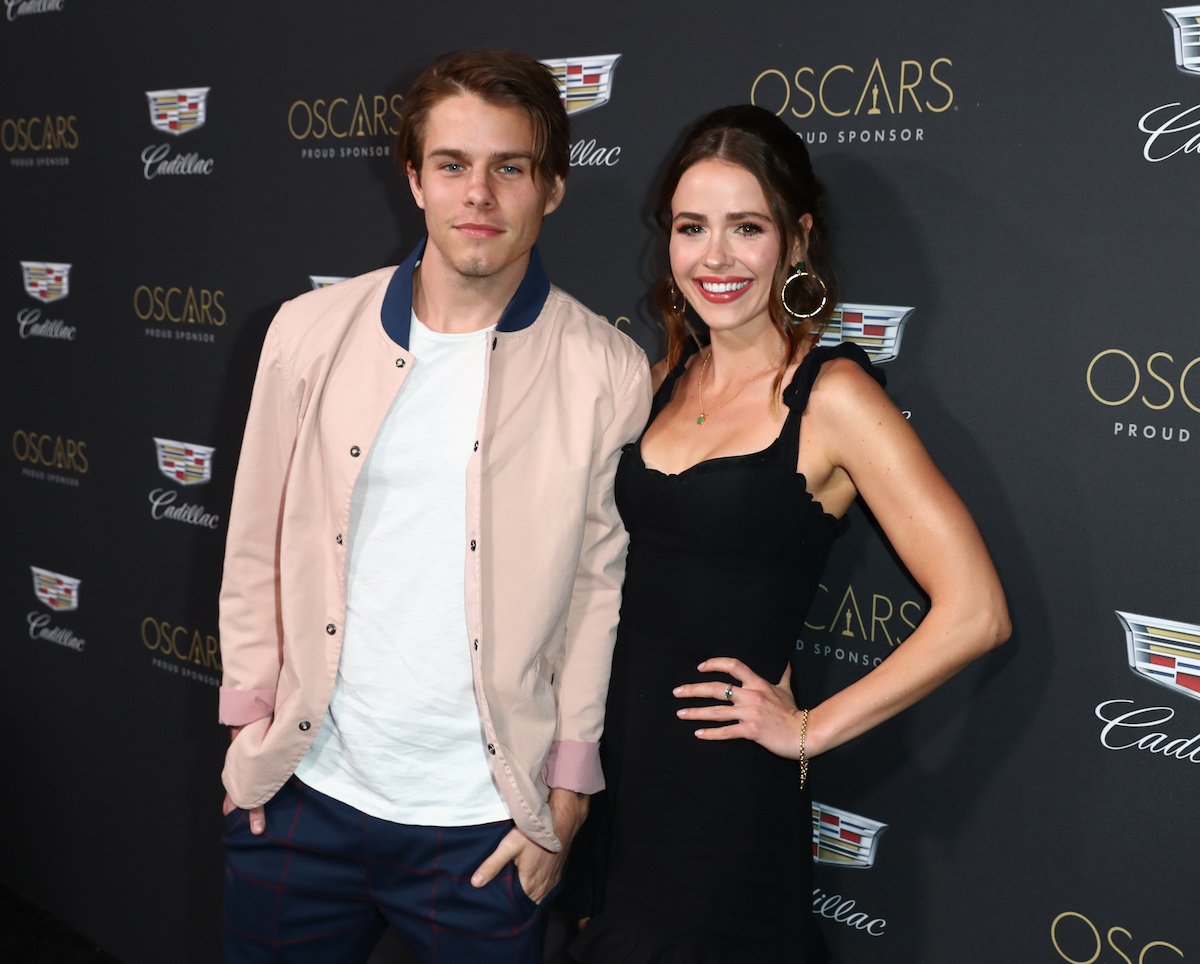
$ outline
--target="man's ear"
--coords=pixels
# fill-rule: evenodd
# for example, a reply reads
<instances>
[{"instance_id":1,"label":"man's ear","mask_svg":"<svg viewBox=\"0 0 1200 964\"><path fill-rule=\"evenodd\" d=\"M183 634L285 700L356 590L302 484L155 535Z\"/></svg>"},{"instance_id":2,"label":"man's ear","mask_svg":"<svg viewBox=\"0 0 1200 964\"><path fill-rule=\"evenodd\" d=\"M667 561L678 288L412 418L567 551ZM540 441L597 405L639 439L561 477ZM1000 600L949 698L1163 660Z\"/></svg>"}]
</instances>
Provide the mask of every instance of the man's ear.
<instances>
[{"instance_id":1,"label":"man's ear","mask_svg":"<svg viewBox=\"0 0 1200 964\"><path fill-rule=\"evenodd\" d=\"M554 180L547 193L543 215L548 215L559 207L563 199L565 192L565 180L560 176L555 176Z\"/></svg>"},{"instance_id":2,"label":"man's ear","mask_svg":"<svg viewBox=\"0 0 1200 964\"><path fill-rule=\"evenodd\" d=\"M424 201L423 190L421 186L419 171L409 162L406 162L405 169L411 192L418 207L424 210L425 206Z\"/></svg>"}]
</instances>

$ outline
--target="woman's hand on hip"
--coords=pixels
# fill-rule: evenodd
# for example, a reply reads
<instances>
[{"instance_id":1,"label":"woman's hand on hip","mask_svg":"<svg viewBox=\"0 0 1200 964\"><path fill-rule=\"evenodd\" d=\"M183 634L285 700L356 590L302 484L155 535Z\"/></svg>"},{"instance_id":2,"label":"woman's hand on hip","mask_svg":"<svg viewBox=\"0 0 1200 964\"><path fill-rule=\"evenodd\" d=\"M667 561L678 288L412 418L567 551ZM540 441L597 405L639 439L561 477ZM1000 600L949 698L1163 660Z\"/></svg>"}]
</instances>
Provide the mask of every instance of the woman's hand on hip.
<instances>
[{"instance_id":1,"label":"woman's hand on hip","mask_svg":"<svg viewBox=\"0 0 1200 964\"><path fill-rule=\"evenodd\" d=\"M735 658L719 657L705 660L696 668L701 672L721 672L733 678L734 683L716 681L689 683L676 687L672 694L678 698L721 700L714 705L684 708L677 711L678 718L691 722L718 722L726 725L696 729L696 738L707 740L750 739L783 758L795 759L799 757L802 715L793 698L790 687L791 667L787 668L778 683L772 684Z\"/></svg>"}]
</instances>

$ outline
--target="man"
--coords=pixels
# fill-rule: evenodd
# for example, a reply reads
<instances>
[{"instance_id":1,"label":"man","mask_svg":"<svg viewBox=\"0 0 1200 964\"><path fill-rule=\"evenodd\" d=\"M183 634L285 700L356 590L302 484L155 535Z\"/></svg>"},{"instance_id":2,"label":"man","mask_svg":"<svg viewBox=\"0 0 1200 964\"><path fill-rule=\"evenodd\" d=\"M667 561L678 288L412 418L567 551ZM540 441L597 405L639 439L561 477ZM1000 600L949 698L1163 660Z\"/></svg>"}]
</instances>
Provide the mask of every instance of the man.
<instances>
[{"instance_id":1,"label":"man","mask_svg":"<svg viewBox=\"0 0 1200 964\"><path fill-rule=\"evenodd\" d=\"M648 413L649 383L644 355L630 340L548 283L534 247L542 219L561 203L568 166L567 118L547 68L520 53L480 50L440 58L419 77L406 97L396 149L429 235L405 263L304 295L281 308L264 342L236 480L221 595L222 720L234 733L226 761L226 960L362 961L388 923L423 961L540 961L542 902L558 881L567 848L587 812L587 795L603 787L597 754L627 541L613 503L612 482L621 446L638 435Z\"/></svg>"}]
</instances>

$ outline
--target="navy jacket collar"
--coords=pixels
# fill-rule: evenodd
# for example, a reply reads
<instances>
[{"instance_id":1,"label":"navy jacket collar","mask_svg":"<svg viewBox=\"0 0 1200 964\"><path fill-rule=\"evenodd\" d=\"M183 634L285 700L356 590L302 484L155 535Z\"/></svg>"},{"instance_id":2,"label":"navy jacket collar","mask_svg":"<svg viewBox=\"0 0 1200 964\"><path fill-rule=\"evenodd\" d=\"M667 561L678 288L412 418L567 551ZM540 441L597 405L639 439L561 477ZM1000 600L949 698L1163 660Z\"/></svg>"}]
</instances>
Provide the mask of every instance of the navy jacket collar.
<instances>
[{"instance_id":1,"label":"navy jacket collar","mask_svg":"<svg viewBox=\"0 0 1200 964\"><path fill-rule=\"evenodd\" d=\"M409 346L410 322L412 310L412 288L413 274L423 255L427 239L422 239L415 249L395 271L386 291L381 310L381 318L384 329L392 340L407 350ZM540 313L549 294L550 282L544 271L538 251L535 246L531 251L526 274L500 318L496 330L503 332L519 331L531 325Z\"/></svg>"}]
</instances>

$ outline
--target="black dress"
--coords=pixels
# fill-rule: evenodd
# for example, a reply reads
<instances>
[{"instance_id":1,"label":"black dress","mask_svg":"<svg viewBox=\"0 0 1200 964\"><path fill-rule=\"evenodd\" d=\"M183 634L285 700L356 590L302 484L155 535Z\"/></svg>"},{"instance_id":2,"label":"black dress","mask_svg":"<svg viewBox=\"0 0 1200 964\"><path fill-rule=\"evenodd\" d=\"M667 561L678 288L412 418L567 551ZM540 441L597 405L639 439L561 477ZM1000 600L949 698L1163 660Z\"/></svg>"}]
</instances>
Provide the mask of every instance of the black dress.
<instances>
[{"instance_id":1,"label":"black dress","mask_svg":"<svg viewBox=\"0 0 1200 964\"><path fill-rule=\"evenodd\" d=\"M778 439L761 452L708 460L673 476L645 466L638 441L626 447L616 477L616 501L631 540L601 751L608 790L593 807L596 823L608 825L590 845L600 866L593 918L571 950L579 960L603 964L689 962L813 962L825 959L812 918L812 840L810 799L798 784L798 765L748 740L702 742L692 732L705 724L677 719L676 709L712 701L676 699L671 690L680 683L730 677L697 672L696 665L710 656L735 656L767 680L778 681L787 666L839 526L806 492L806 479L796 471L801 417L820 366L830 358L851 357L882 382L860 348L810 349L783 395L789 412ZM664 408L684 367L681 361L656 394L650 421Z\"/></svg>"}]
</instances>

